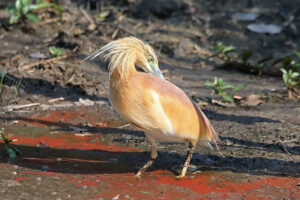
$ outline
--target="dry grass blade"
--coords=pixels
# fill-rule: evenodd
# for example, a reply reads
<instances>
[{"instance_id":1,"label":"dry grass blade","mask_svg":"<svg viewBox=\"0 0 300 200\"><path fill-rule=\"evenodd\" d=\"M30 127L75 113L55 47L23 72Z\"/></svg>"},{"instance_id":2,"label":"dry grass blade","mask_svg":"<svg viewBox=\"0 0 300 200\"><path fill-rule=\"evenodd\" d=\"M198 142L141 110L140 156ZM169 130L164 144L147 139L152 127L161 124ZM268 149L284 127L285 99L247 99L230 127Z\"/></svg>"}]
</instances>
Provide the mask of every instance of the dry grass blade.
<instances>
[{"instance_id":1,"label":"dry grass blade","mask_svg":"<svg viewBox=\"0 0 300 200\"><path fill-rule=\"evenodd\" d=\"M68 57L67 55L63 55L65 56L56 57L45 60L40 61L30 64L24 65L22 66L22 70L25 71L29 70L33 67L43 64L54 62Z\"/></svg>"},{"instance_id":2,"label":"dry grass blade","mask_svg":"<svg viewBox=\"0 0 300 200\"><path fill-rule=\"evenodd\" d=\"M41 103L30 103L32 104L18 105L10 105L2 107L2 110L5 111L10 111L17 110L21 109L26 108L37 106L41 105L39 104Z\"/></svg>"}]
</instances>

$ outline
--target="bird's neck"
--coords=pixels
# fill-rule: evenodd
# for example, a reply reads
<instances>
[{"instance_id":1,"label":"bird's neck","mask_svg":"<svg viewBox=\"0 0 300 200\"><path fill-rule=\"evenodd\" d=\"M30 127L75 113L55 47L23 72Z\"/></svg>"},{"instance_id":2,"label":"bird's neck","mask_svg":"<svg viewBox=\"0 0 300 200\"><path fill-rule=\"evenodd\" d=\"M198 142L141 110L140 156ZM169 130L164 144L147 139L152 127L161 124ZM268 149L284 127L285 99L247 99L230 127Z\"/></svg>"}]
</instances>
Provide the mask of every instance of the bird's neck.
<instances>
[{"instance_id":1,"label":"bird's neck","mask_svg":"<svg viewBox=\"0 0 300 200\"><path fill-rule=\"evenodd\" d=\"M128 83L129 78L136 73L137 73L134 63L130 65L125 69L119 69L117 68L110 72L110 80L111 86L116 87L114 88L119 88L121 86L126 86Z\"/></svg>"}]
</instances>

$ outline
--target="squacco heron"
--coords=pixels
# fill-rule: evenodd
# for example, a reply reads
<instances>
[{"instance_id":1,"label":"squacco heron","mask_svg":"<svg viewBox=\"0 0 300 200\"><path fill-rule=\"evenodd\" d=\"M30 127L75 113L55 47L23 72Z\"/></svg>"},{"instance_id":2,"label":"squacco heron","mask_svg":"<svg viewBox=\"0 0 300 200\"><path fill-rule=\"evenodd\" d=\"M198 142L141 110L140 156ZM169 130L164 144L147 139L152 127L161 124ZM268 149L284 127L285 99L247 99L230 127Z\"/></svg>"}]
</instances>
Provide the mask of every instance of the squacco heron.
<instances>
[{"instance_id":1,"label":"squacco heron","mask_svg":"<svg viewBox=\"0 0 300 200\"><path fill-rule=\"evenodd\" d=\"M158 61L155 53L152 47L144 42L134 37L126 37L111 42L89 56L84 60L91 60L103 53L106 53L105 57L109 60L109 99L114 109L126 120L132 125L144 131L147 139L151 146L151 159L137 172L136 177L140 177L143 172L152 165L157 156L156 143L156 139L178 142L189 142L186 160L182 169L181 173L177 178L184 177L191 160L196 144L201 143L210 146L210 142L216 144L219 140L218 136L210 122L198 106L179 88L170 82L166 80L158 67ZM138 71L136 67L141 68L144 72Z\"/></svg>"}]
</instances>

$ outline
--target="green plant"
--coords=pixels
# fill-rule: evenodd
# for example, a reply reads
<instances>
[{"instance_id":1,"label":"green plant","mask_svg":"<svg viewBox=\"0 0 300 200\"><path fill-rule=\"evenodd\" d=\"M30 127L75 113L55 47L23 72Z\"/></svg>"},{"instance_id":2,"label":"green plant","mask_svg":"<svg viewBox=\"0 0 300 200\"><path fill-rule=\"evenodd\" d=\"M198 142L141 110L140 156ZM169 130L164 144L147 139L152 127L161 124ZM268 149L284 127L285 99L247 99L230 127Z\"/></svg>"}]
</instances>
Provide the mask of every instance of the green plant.
<instances>
[{"instance_id":1,"label":"green plant","mask_svg":"<svg viewBox=\"0 0 300 200\"><path fill-rule=\"evenodd\" d=\"M5 75L5 74L4 70L1 74L0 85L0 94L2 92L2 88Z\"/></svg>"},{"instance_id":2,"label":"green plant","mask_svg":"<svg viewBox=\"0 0 300 200\"><path fill-rule=\"evenodd\" d=\"M283 68L281 68L282 74L283 72L282 77L284 82L287 87L288 88L292 88L297 85L299 84L298 77L299 77L299 73L297 72L295 72L291 69L287 70Z\"/></svg>"},{"instance_id":3,"label":"green plant","mask_svg":"<svg viewBox=\"0 0 300 200\"><path fill-rule=\"evenodd\" d=\"M257 61L254 61L250 62L249 60L253 55L253 51L250 49L245 50L237 52L237 48L235 46L231 45L225 45L221 42L219 42L213 47L211 48L216 52L209 58L213 57L217 57L220 58L223 62L223 66L236 68L242 70L242 71L246 71L260 75L264 74L262 73L268 74L272 74L272 70L271 73L266 67L270 64L266 63L271 60L273 58L272 56L268 56L261 59ZM272 64L280 63L283 59L281 58L276 61ZM300 57L300 52L299 55Z\"/></svg>"},{"instance_id":4,"label":"green plant","mask_svg":"<svg viewBox=\"0 0 300 200\"><path fill-rule=\"evenodd\" d=\"M101 12L97 17L96 15L96 20L99 22L105 21L108 16L110 15L110 11L105 11Z\"/></svg>"},{"instance_id":5,"label":"green plant","mask_svg":"<svg viewBox=\"0 0 300 200\"><path fill-rule=\"evenodd\" d=\"M18 82L17 81L14 87L14 92L15 94L14 95L16 99L18 96L18 91L22 81L22 78L20 78Z\"/></svg>"},{"instance_id":6,"label":"green plant","mask_svg":"<svg viewBox=\"0 0 300 200\"><path fill-rule=\"evenodd\" d=\"M57 57L62 55L64 50L63 48L59 48L54 46L50 46L49 49L50 54L48 55L52 56Z\"/></svg>"},{"instance_id":7,"label":"green plant","mask_svg":"<svg viewBox=\"0 0 300 200\"><path fill-rule=\"evenodd\" d=\"M16 0L14 6L10 6L6 8L6 10L11 16L9 22L11 24L17 23L21 18L26 18L32 21L36 22L40 21L40 19L36 14L32 13L34 11L38 9L40 9L48 7L55 7L58 12L61 13L61 8L57 5L51 3L47 3L43 0L38 0L36 4L32 4L32 0Z\"/></svg>"},{"instance_id":8,"label":"green plant","mask_svg":"<svg viewBox=\"0 0 300 200\"><path fill-rule=\"evenodd\" d=\"M292 69L295 71L297 71L299 69L300 65L300 52L296 51L294 52L298 59L299 60L292 60L290 64Z\"/></svg>"},{"instance_id":9,"label":"green plant","mask_svg":"<svg viewBox=\"0 0 300 200\"><path fill-rule=\"evenodd\" d=\"M214 77L214 81L212 82L206 81L205 84L206 87L215 91L215 93L221 96L222 96L223 99L229 102L234 102L234 99L232 95L234 93L237 91L242 89L245 88L246 84L242 84L238 86L234 86L227 83L221 78ZM231 90L229 95L228 91Z\"/></svg>"},{"instance_id":10,"label":"green plant","mask_svg":"<svg viewBox=\"0 0 300 200\"><path fill-rule=\"evenodd\" d=\"M293 59L291 55L286 56L282 58L280 58L276 60L272 63L272 67L273 66L279 63L284 67L282 68L288 69L292 69L294 71L299 71L300 63L300 52L296 51L294 52L295 54L297 59L295 60Z\"/></svg>"},{"instance_id":11,"label":"green plant","mask_svg":"<svg viewBox=\"0 0 300 200\"><path fill-rule=\"evenodd\" d=\"M228 62L232 60L232 56L228 54L235 51L236 49L236 47L232 45L228 45L228 46L223 44L222 42L219 42L214 46L211 48L217 52L213 55L209 57L213 57L217 56L224 60L226 62Z\"/></svg>"},{"instance_id":12,"label":"green plant","mask_svg":"<svg viewBox=\"0 0 300 200\"><path fill-rule=\"evenodd\" d=\"M10 158L16 158L16 156L20 154L20 152L16 147L12 146L11 145L10 143L14 141L12 140L7 139L5 135L2 133L1 132L1 136L0 140L2 138L4 142L4 148L6 152Z\"/></svg>"}]
</instances>

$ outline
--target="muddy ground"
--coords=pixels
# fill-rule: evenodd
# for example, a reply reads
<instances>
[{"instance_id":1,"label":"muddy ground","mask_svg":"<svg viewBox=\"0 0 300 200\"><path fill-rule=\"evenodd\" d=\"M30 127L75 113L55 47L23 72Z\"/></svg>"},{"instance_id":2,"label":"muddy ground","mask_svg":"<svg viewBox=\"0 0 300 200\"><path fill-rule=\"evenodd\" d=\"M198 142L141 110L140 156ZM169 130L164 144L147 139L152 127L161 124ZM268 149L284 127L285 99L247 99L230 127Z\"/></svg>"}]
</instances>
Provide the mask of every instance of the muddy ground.
<instances>
[{"instance_id":1,"label":"muddy ground","mask_svg":"<svg viewBox=\"0 0 300 200\"><path fill-rule=\"evenodd\" d=\"M0 159L1 169L1 195L7 199L27 199L30 195L43 198L52 192L57 192L48 198L52 199L59 194L68 194L71 185L63 183L60 179L70 179L75 173L73 183L92 174L104 174L102 179L109 179L109 173L114 181L120 180L129 181L124 176L130 176L147 160L149 147L142 132L130 128L112 109L107 99L108 75L102 57L86 64L80 61L95 50L114 39L131 35L144 39L154 47L158 55L160 67L167 79L180 87L191 97L197 101L218 132L223 143L220 147L222 155L198 146L192 161L189 176L196 172L221 174L227 177L235 177L230 182L236 182L266 177L287 178L286 182L293 180L292 184L280 190L263 189L271 199L284 198L296 199L299 195L299 190L300 162L300 103L298 97L288 98L281 76L258 75L239 71L233 68L224 68L220 59L208 57L214 53L210 47L220 41L228 45L234 45L241 51L250 48L254 51L253 61L272 55L274 59L287 55L300 48L300 18L299 1L229 1L191 1L178 2L164 7L150 9L148 3L140 4L135 1L102 1L97 11L95 5L79 7L80 1L64 2L61 19L53 8L38 12L42 22L34 23L26 20L12 26L8 22L9 15L4 10L5 5L0 4L0 69L6 73L1 89L0 103L1 107L0 123L8 137L17 138L16 146L21 150L21 158L14 160L8 159L3 150ZM151 170L148 185L155 185L152 179L164 176L170 177L179 171L184 160L186 144L160 142L159 147L159 156ZM244 98L253 94L259 95L261 103L254 106L235 104L230 106L213 103L213 100L222 101L220 97L204 86L204 81L212 81L215 76L220 77L232 85L248 84L236 94ZM233 19L234 12L254 11L260 15L255 21L285 25L281 33L273 35L253 33L245 28L250 22ZM39 193L33 193L23 188L18 193L14 193L14 186L8 187L4 180L10 180L12 185L22 184L32 187L42 175L48 178L41 184L47 191ZM64 55L51 61L34 57L33 53L40 53L47 56L52 45L64 48ZM92 193L94 198L112 198L121 193L108 194L103 185L103 196L92 189L86 193L70 194L75 199L87 198ZM204 195L213 199L220 198L231 198L241 199L243 191L226 196ZM76 146L76 138L55 142L46 137L61 138L76 137L86 138ZM174 198L171 193L163 196L153 192L154 195L143 193L148 198ZM103 21L97 21L95 17L106 11L110 11ZM188 188L193 191L191 199L200 198L198 189ZM19 108L15 106L38 103L28 108ZM102 143L89 148L83 145L96 142ZM59 165L56 161L60 158L65 159L65 165ZM49 177L44 174L59 173L58 178ZM21 173L23 178L13 178L12 173ZM99 167L95 163L107 162L112 163ZM172 191L176 189L165 186L164 191ZM189 185L187 181L180 190L187 192L184 188ZM16 91L16 85L21 79L21 85ZM27 138L40 138L33 141ZM53 190L48 186L54 183ZM88 103L81 99L89 99ZM94 185L98 181L92 179ZM65 184L65 190L60 188Z\"/></svg>"}]
</instances>

